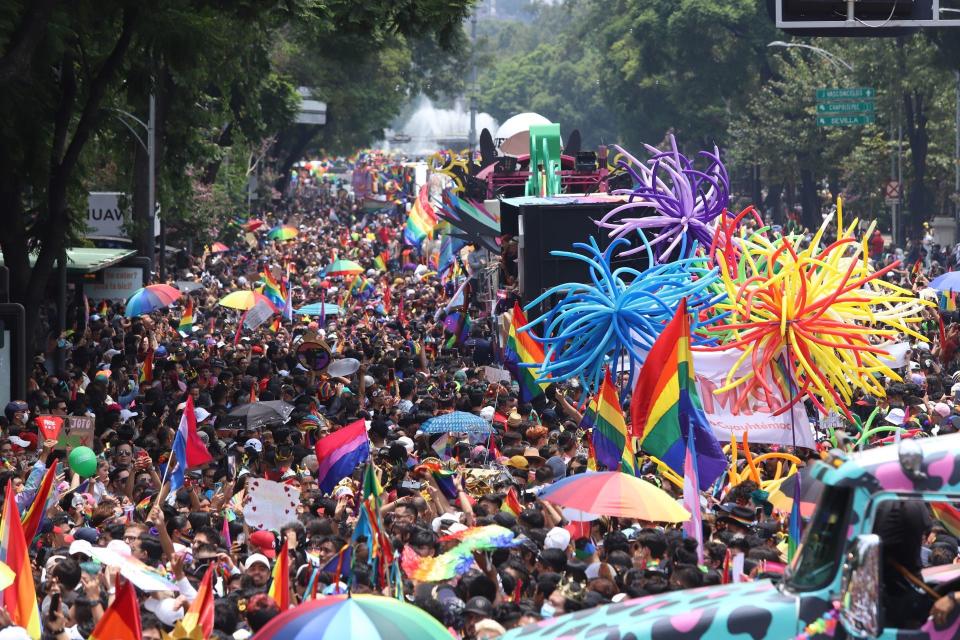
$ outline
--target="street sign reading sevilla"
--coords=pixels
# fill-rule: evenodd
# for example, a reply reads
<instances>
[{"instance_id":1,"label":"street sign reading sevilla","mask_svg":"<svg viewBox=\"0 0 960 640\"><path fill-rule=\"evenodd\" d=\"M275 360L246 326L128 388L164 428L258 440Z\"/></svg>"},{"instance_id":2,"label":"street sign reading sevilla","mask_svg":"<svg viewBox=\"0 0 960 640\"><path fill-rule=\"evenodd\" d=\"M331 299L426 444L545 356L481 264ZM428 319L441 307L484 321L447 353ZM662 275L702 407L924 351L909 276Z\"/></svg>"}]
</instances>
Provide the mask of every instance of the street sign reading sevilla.
<instances>
[{"instance_id":1,"label":"street sign reading sevilla","mask_svg":"<svg viewBox=\"0 0 960 640\"><path fill-rule=\"evenodd\" d=\"M855 126L871 124L875 123L875 116L872 114L865 114L861 115L817 115L817 126Z\"/></svg>"}]
</instances>

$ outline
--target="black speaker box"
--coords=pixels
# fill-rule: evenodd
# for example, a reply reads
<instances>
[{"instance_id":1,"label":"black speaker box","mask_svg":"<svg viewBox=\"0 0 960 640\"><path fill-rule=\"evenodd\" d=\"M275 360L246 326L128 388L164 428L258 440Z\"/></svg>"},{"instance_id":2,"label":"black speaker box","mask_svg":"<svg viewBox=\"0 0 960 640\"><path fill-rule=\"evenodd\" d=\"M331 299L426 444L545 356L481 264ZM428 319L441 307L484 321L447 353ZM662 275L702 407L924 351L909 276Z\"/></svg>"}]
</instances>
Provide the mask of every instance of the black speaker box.
<instances>
[{"instance_id":1,"label":"black speaker box","mask_svg":"<svg viewBox=\"0 0 960 640\"><path fill-rule=\"evenodd\" d=\"M611 243L607 230L599 227L594 223L623 202L617 201L592 201L588 198L559 198L533 198L503 199L501 206L501 220L503 229L515 230L519 238L518 269L521 298L526 304L556 285L570 282L591 283L588 264L578 260L551 255L551 251L559 250L585 253L579 249L574 249L572 244L580 242L589 244L589 237L594 237L602 251ZM613 258L612 269L626 265L642 271L647 267L646 252L641 252L627 258ZM553 306L558 299L554 298L541 304L541 312ZM632 210L630 216L641 215L640 211Z\"/></svg>"}]
</instances>

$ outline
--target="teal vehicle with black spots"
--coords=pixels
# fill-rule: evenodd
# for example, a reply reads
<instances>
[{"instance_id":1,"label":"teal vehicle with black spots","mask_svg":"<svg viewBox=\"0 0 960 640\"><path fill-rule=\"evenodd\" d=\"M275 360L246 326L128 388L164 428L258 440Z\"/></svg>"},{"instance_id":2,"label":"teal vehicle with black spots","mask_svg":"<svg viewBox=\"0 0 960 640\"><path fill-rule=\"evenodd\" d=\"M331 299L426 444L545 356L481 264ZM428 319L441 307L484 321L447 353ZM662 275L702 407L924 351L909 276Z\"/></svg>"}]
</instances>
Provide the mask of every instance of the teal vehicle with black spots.
<instances>
[{"instance_id":1,"label":"teal vehicle with black spots","mask_svg":"<svg viewBox=\"0 0 960 640\"><path fill-rule=\"evenodd\" d=\"M851 455L835 450L812 466L811 475L824 484L816 509L806 527L796 556L779 583L763 580L677 591L630 600L566 614L507 632L505 640L601 639L606 640L770 640L844 638L895 640L960 640L960 606L954 606L949 615L937 623L927 615L937 597L960 590L960 565L911 571L893 558L903 557L904 541L891 539L885 547L881 534L903 524L903 529L922 532L913 543L919 559L923 528L906 520L890 522L896 513L917 513L905 508L890 509L892 505L911 505L929 516L931 506L960 503L960 433L940 437L912 440Z\"/></svg>"}]
</instances>

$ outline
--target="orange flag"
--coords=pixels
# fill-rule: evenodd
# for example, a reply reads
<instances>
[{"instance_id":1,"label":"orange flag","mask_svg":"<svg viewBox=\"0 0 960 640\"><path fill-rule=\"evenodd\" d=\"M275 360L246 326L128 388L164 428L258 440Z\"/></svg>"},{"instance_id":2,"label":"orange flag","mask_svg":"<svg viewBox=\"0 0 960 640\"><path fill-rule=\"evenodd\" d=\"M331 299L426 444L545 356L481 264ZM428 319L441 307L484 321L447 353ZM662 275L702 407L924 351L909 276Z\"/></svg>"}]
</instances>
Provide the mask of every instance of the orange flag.
<instances>
[{"instance_id":1,"label":"orange flag","mask_svg":"<svg viewBox=\"0 0 960 640\"><path fill-rule=\"evenodd\" d=\"M132 583L122 577L118 577L115 599L105 612L90 636L90 640L141 640L141 633L140 608L136 593Z\"/></svg>"},{"instance_id":2,"label":"orange flag","mask_svg":"<svg viewBox=\"0 0 960 640\"><path fill-rule=\"evenodd\" d=\"M20 516L15 499L13 482L8 482L0 523L0 560L8 566L15 574L13 582L0 593L0 605L8 611L13 624L24 628L33 640L39 640L41 633L40 615L31 565Z\"/></svg>"},{"instance_id":3,"label":"orange flag","mask_svg":"<svg viewBox=\"0 0 960 640\"><path fill-rule=\"evenodd\" d=\"M182 619L177 622L173 633L174 637L186 636L195 637L195 631L198 627L202 629L202 637L207 638L212 635L214 624L214 602L215 596L212 581L216 564L211 562L201 582L195 599Z\"/></svg>"},{"instance_id":4,"label":"orange flag","mask_svg":"<svg viewBox=\"0 0 960 640\"><path fill-rule=\"evenodd\" d=\"M281 612L286 611L290 606L289 564L288 541L285 539L275 562L272 572L272 579L268 594L271 597L276 601Z\"/></svg>"}]
</instances>

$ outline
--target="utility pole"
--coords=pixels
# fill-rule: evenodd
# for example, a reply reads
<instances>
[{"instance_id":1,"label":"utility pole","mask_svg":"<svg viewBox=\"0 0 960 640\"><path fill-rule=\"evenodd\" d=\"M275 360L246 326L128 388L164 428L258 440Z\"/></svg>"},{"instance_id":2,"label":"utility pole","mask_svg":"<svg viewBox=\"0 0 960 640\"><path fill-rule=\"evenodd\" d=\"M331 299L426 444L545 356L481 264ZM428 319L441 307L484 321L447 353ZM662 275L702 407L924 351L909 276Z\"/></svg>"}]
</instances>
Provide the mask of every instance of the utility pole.
<instances>
[{"instance_id":1,"label":"utility pole","mask_svg":"<svg viewBox=\"0 0 960 640\"><path fill-rule=\"evenodd\" d=\"M956 86L955 105L955 174L954 195L955 219L960 221L960 69L955 71Z\"/></svg>"},{"instance_id":2,"label":"utility pole","mask_svg":"<svg viewBox=\"0 0 960 640\"><path fill-rule=\"evenodd\" d=\"M471 60L469 106L469 121L468 144L469 151L472 156L475 151L477 143L476 119L477 111L477 89L476 85L477 79L477 36L476 32L477 24L477 13L478 9L474 8L471 17Z\"/></svg>"},{"instance_id":3,"label":"utility pole","mask_svg":"<svg viewBox=\"0 0 960 640\"><path fill-rule=\"evenodd\" d=\"M155 114L156 110L155 95L151 93L149 99L149 113L147 125L147 150L149 167L148 172L148 215L147 219L148 227L148 258L151 262L151 271L157 271L155 260L155 239L154 230L156 211L156 161L155 154L156 150L155 137ZM161 263L165 257L161 255L159 259Z\"/></svg>"}]
</instances>

